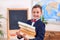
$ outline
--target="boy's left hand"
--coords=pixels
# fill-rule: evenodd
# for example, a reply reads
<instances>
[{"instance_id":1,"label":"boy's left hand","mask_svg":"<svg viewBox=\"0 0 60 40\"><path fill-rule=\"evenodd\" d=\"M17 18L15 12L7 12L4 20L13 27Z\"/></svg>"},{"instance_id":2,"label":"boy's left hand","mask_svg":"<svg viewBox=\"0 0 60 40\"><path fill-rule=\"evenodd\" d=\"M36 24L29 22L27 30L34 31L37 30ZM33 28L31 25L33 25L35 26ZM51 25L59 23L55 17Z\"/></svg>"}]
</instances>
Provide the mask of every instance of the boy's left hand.
<instances>
[{"instance_id":1,"label":"boy's left hand","mask_svg":"<svg viewBox=\"0 0 60 40\"><path fill-rule=\"evenodd\" d=\"M23 34L23 36L24 40L29 40L26 36L26 34Z\"/></svg>"}]
</instances>

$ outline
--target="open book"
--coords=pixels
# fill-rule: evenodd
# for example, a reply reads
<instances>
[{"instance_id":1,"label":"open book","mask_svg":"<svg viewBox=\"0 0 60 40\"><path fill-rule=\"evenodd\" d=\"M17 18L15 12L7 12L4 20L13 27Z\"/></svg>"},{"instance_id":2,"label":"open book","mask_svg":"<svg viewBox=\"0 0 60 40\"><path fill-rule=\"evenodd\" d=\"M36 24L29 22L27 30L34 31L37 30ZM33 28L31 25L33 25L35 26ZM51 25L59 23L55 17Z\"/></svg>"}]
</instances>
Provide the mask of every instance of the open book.
<instances>
[{"instance_id":1,"label":"open book","mask_svg":"<svg viewBox=\"0 0 60 40\"><path fill-rule=\"evenodd\" d=\"M20 28L20 34L23 34L21 35L26 34L26 37L30 39L35 38L36 33L35 32L35 27L34 27L31 25L24 23L19 21L18 23Z\"/></svg>"}]
</instances>

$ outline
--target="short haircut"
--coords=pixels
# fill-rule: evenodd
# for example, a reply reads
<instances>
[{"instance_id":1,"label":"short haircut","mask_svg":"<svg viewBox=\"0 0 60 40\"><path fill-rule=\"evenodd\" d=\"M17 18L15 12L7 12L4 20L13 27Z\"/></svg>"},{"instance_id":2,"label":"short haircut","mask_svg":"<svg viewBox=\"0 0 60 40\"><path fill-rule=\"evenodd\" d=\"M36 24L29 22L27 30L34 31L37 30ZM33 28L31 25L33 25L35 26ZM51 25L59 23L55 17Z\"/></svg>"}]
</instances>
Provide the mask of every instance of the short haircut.
<instances>
[{"instance_id":1,"label":"short haircut","mask_svg":"<svg viewBox=\"0 0 60 40\"><path fill-rule=\"evenodd\" d=\"M38 5L33 6L32 9L33 10L35 8L40 8L40 9L42 13L42 7L41 6L37 4Z\"/></svg>"}]
</instances>

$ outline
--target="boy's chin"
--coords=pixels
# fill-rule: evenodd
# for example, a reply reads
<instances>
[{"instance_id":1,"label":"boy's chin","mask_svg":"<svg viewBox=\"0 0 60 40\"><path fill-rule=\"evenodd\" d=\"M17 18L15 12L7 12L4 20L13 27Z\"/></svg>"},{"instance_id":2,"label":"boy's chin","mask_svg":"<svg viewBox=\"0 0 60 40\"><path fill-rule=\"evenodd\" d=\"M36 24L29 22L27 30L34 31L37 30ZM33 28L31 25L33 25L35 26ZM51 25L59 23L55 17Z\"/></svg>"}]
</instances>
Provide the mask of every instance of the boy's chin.
<instances>
[{"instance_id":1,"label":"boy's chin","mask_svg":"<svg viewBox=\"0 0 60 40\"><path fill-rule=\"evenodd\" d=\"M36 19L40 19L38 18L33 18Z\"/></svg>"}]
</instances>

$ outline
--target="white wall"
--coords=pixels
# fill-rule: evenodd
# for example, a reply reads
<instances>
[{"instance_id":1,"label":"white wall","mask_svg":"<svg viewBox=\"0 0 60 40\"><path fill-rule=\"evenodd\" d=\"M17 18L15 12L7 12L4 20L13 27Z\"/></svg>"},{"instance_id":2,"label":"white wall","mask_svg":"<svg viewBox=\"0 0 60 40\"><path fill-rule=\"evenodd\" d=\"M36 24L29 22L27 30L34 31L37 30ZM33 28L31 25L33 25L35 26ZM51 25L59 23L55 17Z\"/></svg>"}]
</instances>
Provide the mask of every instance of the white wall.
<instances>
[{"instance_id":1,"label":"white wall","mask_svg":"<svg viewBox=\"0 0 60 40\"><path fill-rule=\"evenodd\" d=\"M52 24L50 23L46 25L46 30L49 31L56 31L60 32L60 24Z\"/></svg>"}]
</instances>

